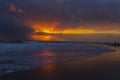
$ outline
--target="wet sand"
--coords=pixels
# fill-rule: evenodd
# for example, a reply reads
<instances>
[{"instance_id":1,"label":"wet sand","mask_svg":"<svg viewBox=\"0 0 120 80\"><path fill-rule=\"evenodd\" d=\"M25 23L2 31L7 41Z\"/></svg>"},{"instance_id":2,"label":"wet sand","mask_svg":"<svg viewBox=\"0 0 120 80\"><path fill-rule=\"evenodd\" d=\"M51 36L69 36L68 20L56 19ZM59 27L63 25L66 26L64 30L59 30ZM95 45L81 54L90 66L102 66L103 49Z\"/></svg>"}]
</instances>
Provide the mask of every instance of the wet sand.
<instances>
[{"instance_id":1,"label":"wet sand","mask_svg":"<svg viewBox=\"0 0 120 80\"><path fill-rule=\"evenodd\" d=\"M120 80L120 49L116 49L118 50L116 52L112 52L108 54L104 54L97 56L93 57L85 58L78 60L77 60L70 62L63 63L57 64L53 64L47 65L42 68L33 70L17 72L9 74L2 76L1 76L0 80Z\"/></svg>"}]
</instances>

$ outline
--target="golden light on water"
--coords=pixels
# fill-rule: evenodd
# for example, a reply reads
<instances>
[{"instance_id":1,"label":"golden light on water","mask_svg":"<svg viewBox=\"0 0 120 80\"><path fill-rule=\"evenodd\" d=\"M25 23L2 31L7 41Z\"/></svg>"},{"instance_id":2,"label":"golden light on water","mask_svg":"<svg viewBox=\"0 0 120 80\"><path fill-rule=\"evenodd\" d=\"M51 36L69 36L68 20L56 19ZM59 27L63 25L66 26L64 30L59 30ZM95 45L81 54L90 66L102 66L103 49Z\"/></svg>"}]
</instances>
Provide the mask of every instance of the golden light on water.
<instances>
[{"instance_id":1,"label":"golden light on water","mask_svg":"<svg viewBox=\"0 0 120 80\"><path fill-rule=\"evenodd\" d=\"M48 57L47 59L43 59L42 62L40 58L35 59L35 61L40 62L41 64L41 62L46 65L46 67L45 65L42 69L44 72L42 74L46 75L44 76L48 78L54 76L56 74L52 71L56 68L54 63L57 62L55 60L50 57L55 57L56 55L56 54L50 51L48 50L50 49L45 49L44 48L43 53L41 53L35 54L37 53L31 55L33 56L37 56L37 57L41 56ZM40 68L40 70L41 70L41 69Z\"/></svg>"}]
</instances>

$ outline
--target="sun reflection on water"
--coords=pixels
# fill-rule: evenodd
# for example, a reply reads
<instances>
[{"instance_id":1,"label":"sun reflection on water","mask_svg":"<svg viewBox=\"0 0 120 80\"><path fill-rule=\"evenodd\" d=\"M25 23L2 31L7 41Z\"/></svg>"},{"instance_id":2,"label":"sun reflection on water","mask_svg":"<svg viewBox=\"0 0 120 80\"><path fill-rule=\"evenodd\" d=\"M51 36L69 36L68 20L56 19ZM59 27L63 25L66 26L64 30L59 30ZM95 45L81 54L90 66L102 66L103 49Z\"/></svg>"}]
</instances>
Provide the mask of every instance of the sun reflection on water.
<instances>
[{"instance_id":1,"label":"sun reflection on water","mask_svg":"<svg viewBox=\"0 0 120 80\"><path fill-rule=\"evenodd\" d=\"M50 51L48 50L50 49L46 49L42 50L42 52L36 54L32 54L33 56L42 57L44 58L40 59L42 58L37 58L34 60L41 63L41 62L46 65L42 68L41 68L43 72L42 74L46 77L49 78L54 76L56 74L52 71L55 70L55 62L56 62L54 58L56 55L56 54ZM40 71L41 71L41 70L40 69Z\"/></svg>"}]
</instances>

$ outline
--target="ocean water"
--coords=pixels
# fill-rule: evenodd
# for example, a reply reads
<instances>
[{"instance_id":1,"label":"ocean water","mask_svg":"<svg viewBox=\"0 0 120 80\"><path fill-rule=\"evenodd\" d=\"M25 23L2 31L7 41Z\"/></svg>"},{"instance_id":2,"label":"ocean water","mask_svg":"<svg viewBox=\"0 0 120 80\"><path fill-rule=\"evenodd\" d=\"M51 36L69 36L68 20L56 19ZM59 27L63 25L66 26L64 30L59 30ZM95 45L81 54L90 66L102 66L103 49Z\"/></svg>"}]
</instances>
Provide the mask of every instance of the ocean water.
<instances>
[{"instance_id":1,"label":"ocean water","mask_svg":"<svg viewBox=\"0 0 120 80\"><path fill-rule=\"evenodd\" d=\"M24 52L20 51L18 55L18 52L14 52L14 53L10 51L7 51L9 52L2 54L4 53L0 52L0 75L1 75L13 72L27 70L35 69L43 67L49 64L54 64L65 63L86 58L88 58L98 56L105 54L108 54L115 51L116 50L108 47L107 47L94 44L90 43L48 43L44 44L41 44L41 46L47 45L45 46L47 47L39 47L39 46L33 50L28 51Z\"/></svg>"}]
</instances>

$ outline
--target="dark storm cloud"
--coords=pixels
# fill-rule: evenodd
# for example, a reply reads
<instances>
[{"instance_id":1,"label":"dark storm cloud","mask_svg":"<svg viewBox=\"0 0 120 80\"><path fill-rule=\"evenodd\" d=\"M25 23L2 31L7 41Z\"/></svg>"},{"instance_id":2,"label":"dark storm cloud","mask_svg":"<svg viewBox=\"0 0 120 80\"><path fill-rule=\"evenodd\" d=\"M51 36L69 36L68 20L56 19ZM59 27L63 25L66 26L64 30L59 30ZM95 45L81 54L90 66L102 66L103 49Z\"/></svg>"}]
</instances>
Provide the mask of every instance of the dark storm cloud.
<instances>
[{"instance_id":1,"label":"dark storm cloud","mask_svg":"<svg viewBox=\"0 0 120 80\"><path fill-rule=\"evenodd\" d=\"M45 22L47 23L48 20L54 21L58 20L61 24L57 26L58 29L71 28L77 28L81 26L83 26L86 28L104 28L103 25L107 23L108 24L106 27L111 27L111 29L115 26L113 25L113 27L108 25L110 25L110 24L116 24L120 23L120 0L7 0L7 2L12 3L22 8L26 13L24 15L20 16L22 19L23 20L34 22L36 22L40 23ZM98 25L100 24L103 26L99 26L95 27L97 25ZM116 28L119 28L117 25ZM84 26L85 24L87 26Z\"/></svg>"},{"instance_id":2,"label":"dark storm cloud","mask_svg":"<svg viewBox=\"0 0 120 80\"><path fill-rule=\"evenodd\" d=\"M1 5L0 8L0 39L10 40L12 39L16 39L23 40L28 39L30 34L32 34L33 30L29 27L25 25L19 20L22 15L21 16L21 12L23 15L23 9L18 6L14 3L10 2L12 1L6 0L0 0L1 3L0 4Z\"/></svg>"},{"instance_id":3,"label":"dark storm cloud","mask_svg":"<svg viewBox=\"0 0 120 80\"><path fill-rule=\"evenodd\" d=\"M1 17L0 15L0 39L9 39L7 40L12 39L22 39L20 40L28 39L30 33L31 34L32 33L32 29L31 29L28 27L10 18L6 17L2 15Z\"/></svg>"}]
</instances>

